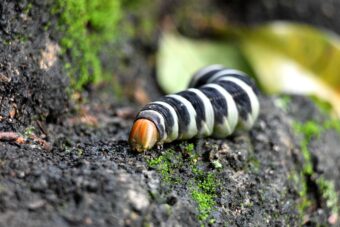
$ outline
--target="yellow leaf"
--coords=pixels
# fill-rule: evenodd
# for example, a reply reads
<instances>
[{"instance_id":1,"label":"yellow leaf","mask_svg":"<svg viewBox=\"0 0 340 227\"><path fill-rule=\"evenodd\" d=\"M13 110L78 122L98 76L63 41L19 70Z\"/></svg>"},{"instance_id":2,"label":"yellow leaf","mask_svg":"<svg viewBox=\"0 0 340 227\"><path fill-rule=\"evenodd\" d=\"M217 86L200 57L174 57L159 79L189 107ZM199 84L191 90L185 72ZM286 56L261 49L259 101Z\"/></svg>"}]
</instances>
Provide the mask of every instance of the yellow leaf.
<instances>
[{"instance_id":1,"label":"yellow leaf","mask_svg":"<svg viewBox=\"0 0 340 227\"><path fill-rule=\"evenodd\" d=\"M201 67L211 64L221 64L227 67L239 69L251 75L255 74L257 80L263 90L271 94L283 92L306 95L314 95L330 103L340 119L340 38L335 34L317 29L307 25L290 23L277 22L250 28L230 27L225 31L226 39L222 41L202 40L195 40L183 37L177 34L165 33L161 39L159 52L157 58L157 79L162 89L168 93L177 92L186 88L193 73Z\"/></svg>"},{"instance_id":2,"label":"yellow leaf","mask_svg":"<svg viewBox=\"0 0 340 227\"><path fill-rule=\"evenodd\" d=\"M278 22L254 28L248 30L244 29L240 34L240 46L243 52L253 69L264 90L270 93L286 92L289 93L309 95L315 95L331 103L339 118L340 116L340 70L339 66L340 56L340 39L334 34L321 31L306 25Z\"/></svg>"}]
</instances>

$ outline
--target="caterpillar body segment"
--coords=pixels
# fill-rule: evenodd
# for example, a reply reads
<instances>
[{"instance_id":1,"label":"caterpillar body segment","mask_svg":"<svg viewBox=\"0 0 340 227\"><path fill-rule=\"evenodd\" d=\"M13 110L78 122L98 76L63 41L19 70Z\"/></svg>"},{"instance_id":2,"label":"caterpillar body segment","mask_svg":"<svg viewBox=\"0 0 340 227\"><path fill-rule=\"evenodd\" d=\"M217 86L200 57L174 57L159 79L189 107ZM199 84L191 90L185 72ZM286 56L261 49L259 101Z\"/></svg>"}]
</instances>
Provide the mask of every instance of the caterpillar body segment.
<instances>
[{"instance_id":1,"label":"caterpillar body segment","mask_svg":"<svg viewBox=\"0 0 340 227\"><path fill-rule=\"evenodd\" d=\"M173 95L168 95L164 97L164 102L167 102L173 106L178 117L178 128L179 126L178 133L178 138L175 139L188 139L193 138L196 134L197 136L197 126L196 122L197 114L194 107L193 106L187 99L178 94L171 94Z\"/></svg>"},{"instance_id":2,"label":"caterpillar body segment","mask_svg":"<svg viewBox=\"0 0 340 227\"><path fill-rule=\"evenodd\" d=\"M213 107L214 119L214 129L212 135L217 138L223 138L229 135L234 131L236 126L238 122L238 111L235 102L230 93L218 84L211 83L203 86L200 89L209 99Z\"/></svg>"},{"instance_id":3,"label":"caterpillar body segment","mask_svg":"<svg viewBox=\"0 0 340 227\"><path fill-rule=\"evenodd\" d=\"M190 82L189 83L188 87L191 88L199 87L208 83L208 79L215 74L224 69L225 68L221 65L210 65L199 70L193 75Z\"/></svg>"},{"instance_id":4,"label":"caterpillar body segment","mask_svg":"<svg viewBox=\"0 0 340 227\"><path fill-rule=\"evenodd\" d=\"M210 100L201 90L193 88L190 88L186 90L178 93L178 94L182 96L189 101L193 106L195 110L197 115L196 118L196 123L198 130L197 137L204 137L209 136L213 133L214 127L214 112L213 107Z\"/></svg>"},{"instance_id":5,"label":"caterpillar body segment","mask_svg":"<svg viewBox=\"0 0 340 227\"><path fill-rule=\"evenodd\" d=\"M260 105L257 96L258 92L255 85L246 74L240 71L232 69L227 69L220 65L211 65L200 70L194 74L189 84L189 89L173 94L162 97L159 101L152 102L148 104L138 113L134 124L130 133L129 141L133 150L142 151L149 149L157 143L160 144L167 143L177 140L190 139L194 137L205 137L212 136L218 138L224 138L230 135L237 129L242 129L249 130L253 125L258 116Z\"/></svg>"}]
</instances>

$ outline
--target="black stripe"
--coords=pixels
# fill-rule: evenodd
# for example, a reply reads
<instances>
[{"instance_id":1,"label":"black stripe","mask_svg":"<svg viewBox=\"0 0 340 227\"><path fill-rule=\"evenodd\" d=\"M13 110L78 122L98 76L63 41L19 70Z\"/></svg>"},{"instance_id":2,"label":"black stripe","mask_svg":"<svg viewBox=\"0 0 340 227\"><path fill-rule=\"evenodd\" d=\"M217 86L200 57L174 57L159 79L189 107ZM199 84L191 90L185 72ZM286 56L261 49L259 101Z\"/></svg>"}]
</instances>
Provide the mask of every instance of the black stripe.
<instances>
[{"instance_id":1,"label":"black stripe","mask_svg":"<svg viewBox=\"0 0 340 227\"><path fill-rule=\"evenodd\" d=\"M223 77L233 77L238 79L242 81L248 85L252 88L255 94L258 94L259 92L253 80L247 76L241 75L234 73L224 73L226 74L222 74L219 76L213 81L210 82L216 82L217 80L222 78Z\"/></svg>"},{"instance_id":2,"label":"black stripe","mask_svg":"<svg viewBox=\"0 0 340 227\"><path fill-rule=\"evenodd\" d=\"M142 112L144 110L153 110L159 113L164 117L165 125L165 130L167 134L167 135L171 134L171 129L173 128L174 124L174 120L171 114L170 110L162 105L157 103L149 103L151 104L147 104L144 108L143 106Z\"/></svg>"},{"instance_id":3,"label":"black stripe","mask_svg":"<svg viewBox=\"0 0 340 227\"><path fill-rule=\"evenodd\" d=\"M214 112L215 119L215 123L219 124L223 123L223 119L224 117L228 117L228 106L227 102L225 98L219 91L214 88L208 87L201 87L200 90L201 91L208 97L212 105Z\"/></svg>"},{"instance_id":4,"label":"black stripe","mask_svg":"<svg viewBox=\"0 0 340 227\"><path fill-rule=\"evenodd\" d=\"M192 105L194 108L196 112L196 122L197 128L199 131L202 127L203 123L206 119L205 112L204 103L198 95L194 92L186 90L178 93L177 94L183 97L189 101Z\"/></svg>"},{"instance_id":5,"label":"black stripe","mask_svg":"<svg viewBox=\"0 0 340 227\"><path fill-rule=\"evenodd\" d=\"M231 94L237 106L239 113L241 117L242 118L246 120L248 119L248 113L250 113L251 115L252 110L251 103L250 99L246 91L241 88L240 86L235 83L231 81L219 81L215 83L221 86L227 91Z\"/></svg>"},{"instance_id":6,"label":"black stripe","mask_svg":"<svg viewBox=\"0 0 340 227\"><path fill-rule=\"evenodd\" d=\"M181 102L176 99L171 97L166 96L160 99L162 100L159 101L163 101L167 103L173 107L176 112L178 119L179 132L179 136L180 136L187 132L190 121L190 115L185 105Z\"/></svg>"},{"instance_id":7,"label":"black stripe","mask_svg":"<svg viewBox=\"0 0 340 227\"><path fill-rule=\"evenodd\" d=\"M206 84L207 84L207 82L210 78L212 76L216 73L224 69L217 69L209 71L202 76L197 80L195 84L191 85L195 88L198 88Z\"/></svg>"},{"instance_id":8,"label":"black stripe","mask_svg":"<svg viewBox=\"0 0 340 227\"><path fill-rule=\"evenodd\" d=\"M147 119L153 122L156 126L158 130L161 139L162 138L163 138L165 133L165 129L163 128L161 124L161 120L160 117L154 114L146 112L147 111L142 111L140 112L139 112L135 120L136 122L139 119Z\"/></svg>"}]
</instances>

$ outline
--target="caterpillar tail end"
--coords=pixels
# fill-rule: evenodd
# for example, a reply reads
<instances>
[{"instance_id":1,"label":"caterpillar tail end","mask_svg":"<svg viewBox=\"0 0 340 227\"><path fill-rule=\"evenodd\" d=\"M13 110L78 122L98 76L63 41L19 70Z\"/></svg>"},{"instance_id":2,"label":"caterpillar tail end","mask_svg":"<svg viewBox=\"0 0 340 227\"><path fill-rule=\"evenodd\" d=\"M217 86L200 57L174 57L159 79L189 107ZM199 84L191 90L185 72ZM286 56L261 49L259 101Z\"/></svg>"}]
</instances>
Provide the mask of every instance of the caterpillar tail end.
<instances>
[{"instance_id":1,"label":"caterpillar tail end","mask_svg":"<svg viewBox=\"0 0 340 227\"><path fill-rule=\"evenodd\" d=\"M145 119L139 119L133 124L129 137L129 143L131 147L131 149L136 151L138 152L142 152L150 149L157 143L159 136L158 130L157 129L155 125L152 121Z\"/></svg>"}]
</instances>

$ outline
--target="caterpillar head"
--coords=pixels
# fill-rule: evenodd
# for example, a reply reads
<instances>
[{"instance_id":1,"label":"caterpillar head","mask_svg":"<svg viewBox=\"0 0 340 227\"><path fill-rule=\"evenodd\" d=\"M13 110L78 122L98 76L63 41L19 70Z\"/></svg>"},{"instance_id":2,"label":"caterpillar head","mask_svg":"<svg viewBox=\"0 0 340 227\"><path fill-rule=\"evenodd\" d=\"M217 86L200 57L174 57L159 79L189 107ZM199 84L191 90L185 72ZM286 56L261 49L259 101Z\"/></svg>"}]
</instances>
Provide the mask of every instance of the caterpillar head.
<instances>
[{"instance_id":1,"label":"caterpillar head","mask_svg":"<svg viewBox=\"0 0 340 227\"><path fill-rule=\"evenodd\" d=\"M137 151L140 152L147 150L151 148L155 145L158 140L159 134L157 129L154 123L151 121L147 119L137 119L139 120L135 121L130 132L129 139L129 143L132 149Z\"/></svg>"}]
</instances>

